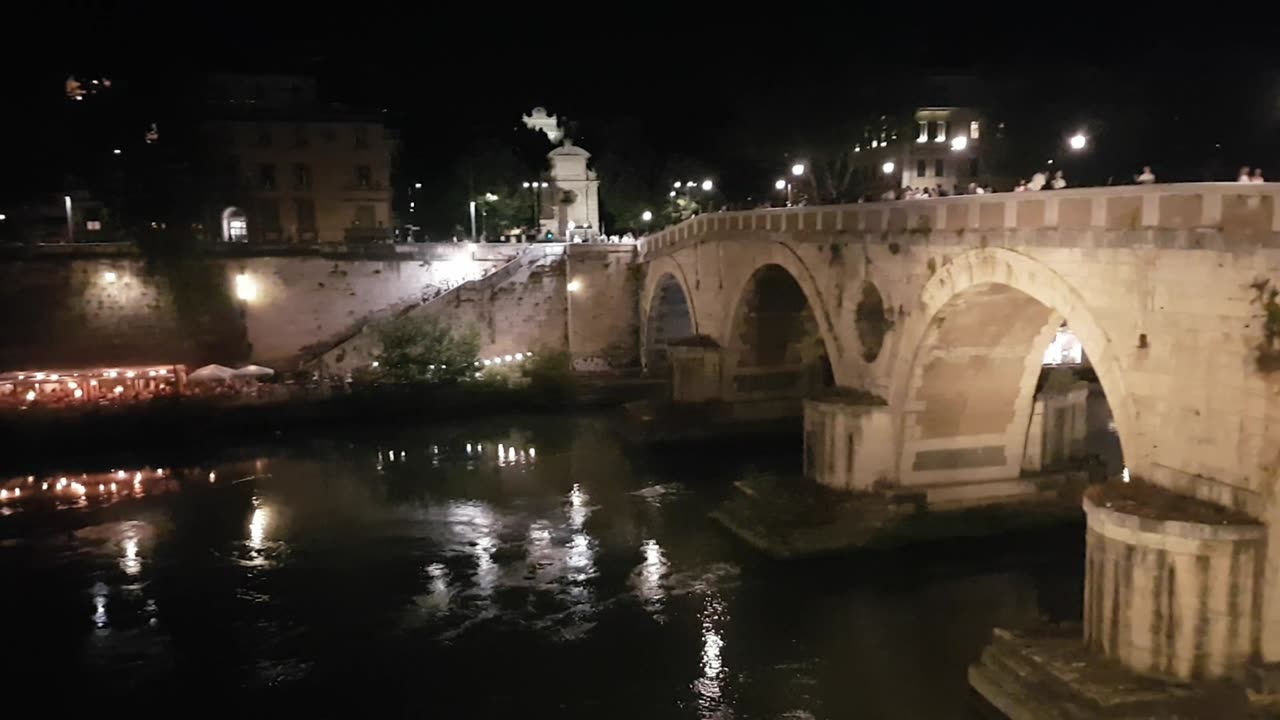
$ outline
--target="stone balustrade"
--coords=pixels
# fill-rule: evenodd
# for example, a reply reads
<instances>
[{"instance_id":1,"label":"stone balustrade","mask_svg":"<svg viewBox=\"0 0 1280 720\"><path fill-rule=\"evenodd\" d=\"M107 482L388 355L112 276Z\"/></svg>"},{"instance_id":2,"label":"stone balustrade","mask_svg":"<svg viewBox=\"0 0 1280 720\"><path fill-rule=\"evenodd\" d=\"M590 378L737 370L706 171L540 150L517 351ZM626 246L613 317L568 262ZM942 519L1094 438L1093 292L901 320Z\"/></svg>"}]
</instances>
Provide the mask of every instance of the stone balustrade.
<instances>
[{"instance_id":1,"label":"stone balustrade","mask_svg":"<svg viewBox=\"0 0 1280 720\"><path fill-rule=\"evenodd\" d=\"M765 209L700 215L642 238L639 243L643 261L710 234L758 232L835 233L983 232L1053 230L1065 231L1216 230L1255 236L1261 241L1276 244L1280 231L1280 183L1193 183L1070 189L1020 193L1002 193L823 206Z\"/></svg>"}]
</instances>

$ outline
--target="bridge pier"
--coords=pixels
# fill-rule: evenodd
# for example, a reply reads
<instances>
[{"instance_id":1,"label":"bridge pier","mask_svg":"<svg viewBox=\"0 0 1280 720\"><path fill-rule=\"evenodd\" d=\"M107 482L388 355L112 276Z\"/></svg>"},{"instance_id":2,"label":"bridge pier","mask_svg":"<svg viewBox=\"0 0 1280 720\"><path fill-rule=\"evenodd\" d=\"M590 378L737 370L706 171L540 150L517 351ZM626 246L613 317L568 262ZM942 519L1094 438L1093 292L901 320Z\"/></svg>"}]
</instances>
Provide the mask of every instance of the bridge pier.
<instances>
[{"instance_id":1,"label":"bridge pier","mask_svg":"<svg viewBox=\"0 0 1280 720\"><path fill-rule=\"evenodd\" d=\"M1248 662L1259 655L1261 634L1262 575L1265 558L1265 527L1256 521L1148 488L1145 494L1157 496L1152 500L1109 497L1105 491L1085 497L1084 508L1088 519L1084 627L1084 641L1090 649L1141 674L1178 681L1191 681L1229 677L1243 679ZM1169 502L1169 509L1154 506Z\"/></svg>"},{"instance_id":2,"label":"bridge pier","mask_svg":"<svg viewBox=\"0 0 1280 720\"><path fill-rule=\"evenodd\" d=\"M804 474L824 486L844 491L870 491L891 480L893 470L892 414L882 400L869 396L832 394L819 399L804 400Z\"/></svg>"}]
</instances>

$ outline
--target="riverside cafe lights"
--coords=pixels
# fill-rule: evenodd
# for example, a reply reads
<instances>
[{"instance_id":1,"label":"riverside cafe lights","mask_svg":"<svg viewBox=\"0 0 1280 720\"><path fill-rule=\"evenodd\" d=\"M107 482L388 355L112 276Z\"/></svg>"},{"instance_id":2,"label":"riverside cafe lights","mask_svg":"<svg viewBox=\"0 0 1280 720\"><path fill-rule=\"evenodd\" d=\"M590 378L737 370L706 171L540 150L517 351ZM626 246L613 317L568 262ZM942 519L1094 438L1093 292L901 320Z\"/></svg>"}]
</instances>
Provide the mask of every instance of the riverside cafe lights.
<instances>
[{"instance_id":1,"label":"riverside cafe lights","mask_svg":"<svg viewBox=\"0 0 1280 720\"><path fill-rule=\"evenodd\" d=\"M69 406L123 402L181 393L186 383L186 370L184 365L146 365L87 369L15 371L0 373L0 408L26 408L36 406Z\"/></svg>"}]
</instances>

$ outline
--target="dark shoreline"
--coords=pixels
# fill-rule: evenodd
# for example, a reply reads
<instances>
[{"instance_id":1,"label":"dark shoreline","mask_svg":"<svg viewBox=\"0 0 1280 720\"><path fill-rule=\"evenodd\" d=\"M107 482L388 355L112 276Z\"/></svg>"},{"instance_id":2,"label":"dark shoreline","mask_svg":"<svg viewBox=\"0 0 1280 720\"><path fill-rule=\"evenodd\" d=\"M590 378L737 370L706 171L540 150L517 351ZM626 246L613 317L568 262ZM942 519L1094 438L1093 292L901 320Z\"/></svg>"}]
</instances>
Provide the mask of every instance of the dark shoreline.
<instances>
[{"instance_id":1,"label":"dark shoreline","mask_svg":"<svg viewBox=\"0 0 1280 720\"><path fill-rule=\"evenodd\" d=\"M106 464L179 465L192 458L251 455L255 446L305 438L354 427L374 427L395 424L434 424L501 414L538 414L612 408L652 392L653 383L600 380L583 383L573 390L459 385L411 387L381 386L330 397L270 403L240 405L193 398L164 398L144 405L73 412L50 409L9 413L0 418L0 435L8 448L0 462L0 476L26 474L53 468L68 472Z\"/></svg>"}]
</instances>

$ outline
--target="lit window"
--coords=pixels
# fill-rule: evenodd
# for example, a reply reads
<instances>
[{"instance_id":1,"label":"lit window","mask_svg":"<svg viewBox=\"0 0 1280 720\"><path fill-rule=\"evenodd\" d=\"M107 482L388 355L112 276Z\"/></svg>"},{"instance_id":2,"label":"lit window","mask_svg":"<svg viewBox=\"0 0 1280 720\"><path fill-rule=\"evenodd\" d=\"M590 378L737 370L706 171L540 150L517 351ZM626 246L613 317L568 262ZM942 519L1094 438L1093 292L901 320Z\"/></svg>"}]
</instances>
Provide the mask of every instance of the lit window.
<instances>
[{"instance_id":1,"label":"lit window","mask_svg":"<svg viewBox=\"0 0 1280 720\"><path fill-rule=\"evenodd\" d=\"M91 231L99 231L102 229L101 220L86 220L86 230Z\"/></svg>"},{"instance_id":2,"label":"lit window","mask_svg":"<svg viewBox=\"0 0 1280 720\"><path fill-rule=\"evenodd\" d=\"M947 139L946 135L947 125L946 121L938 121L935 136L935 142L945 142Z\"/></svg>"},{"instance_id":3,"label":"lit window","mask_svg":"<svg viewBox=\"0 0 1280 720\"><path fill-rule=\"evenodd\" d=\"M980 138L980 122L976 120L970 122L969 129L969 138L975 140Z\"/></svg>"},{"instance_id":4,"label":"lit window","mask_svg":"<svg viewBox=\"0 0 1280 720\"><path fill-rule=\"evenodd\" d=\"M929 123L926 121L919 121L919 134L917 140L918 143L924 143L928 141L929 131Z\"/></svg>"}]
</instances>

